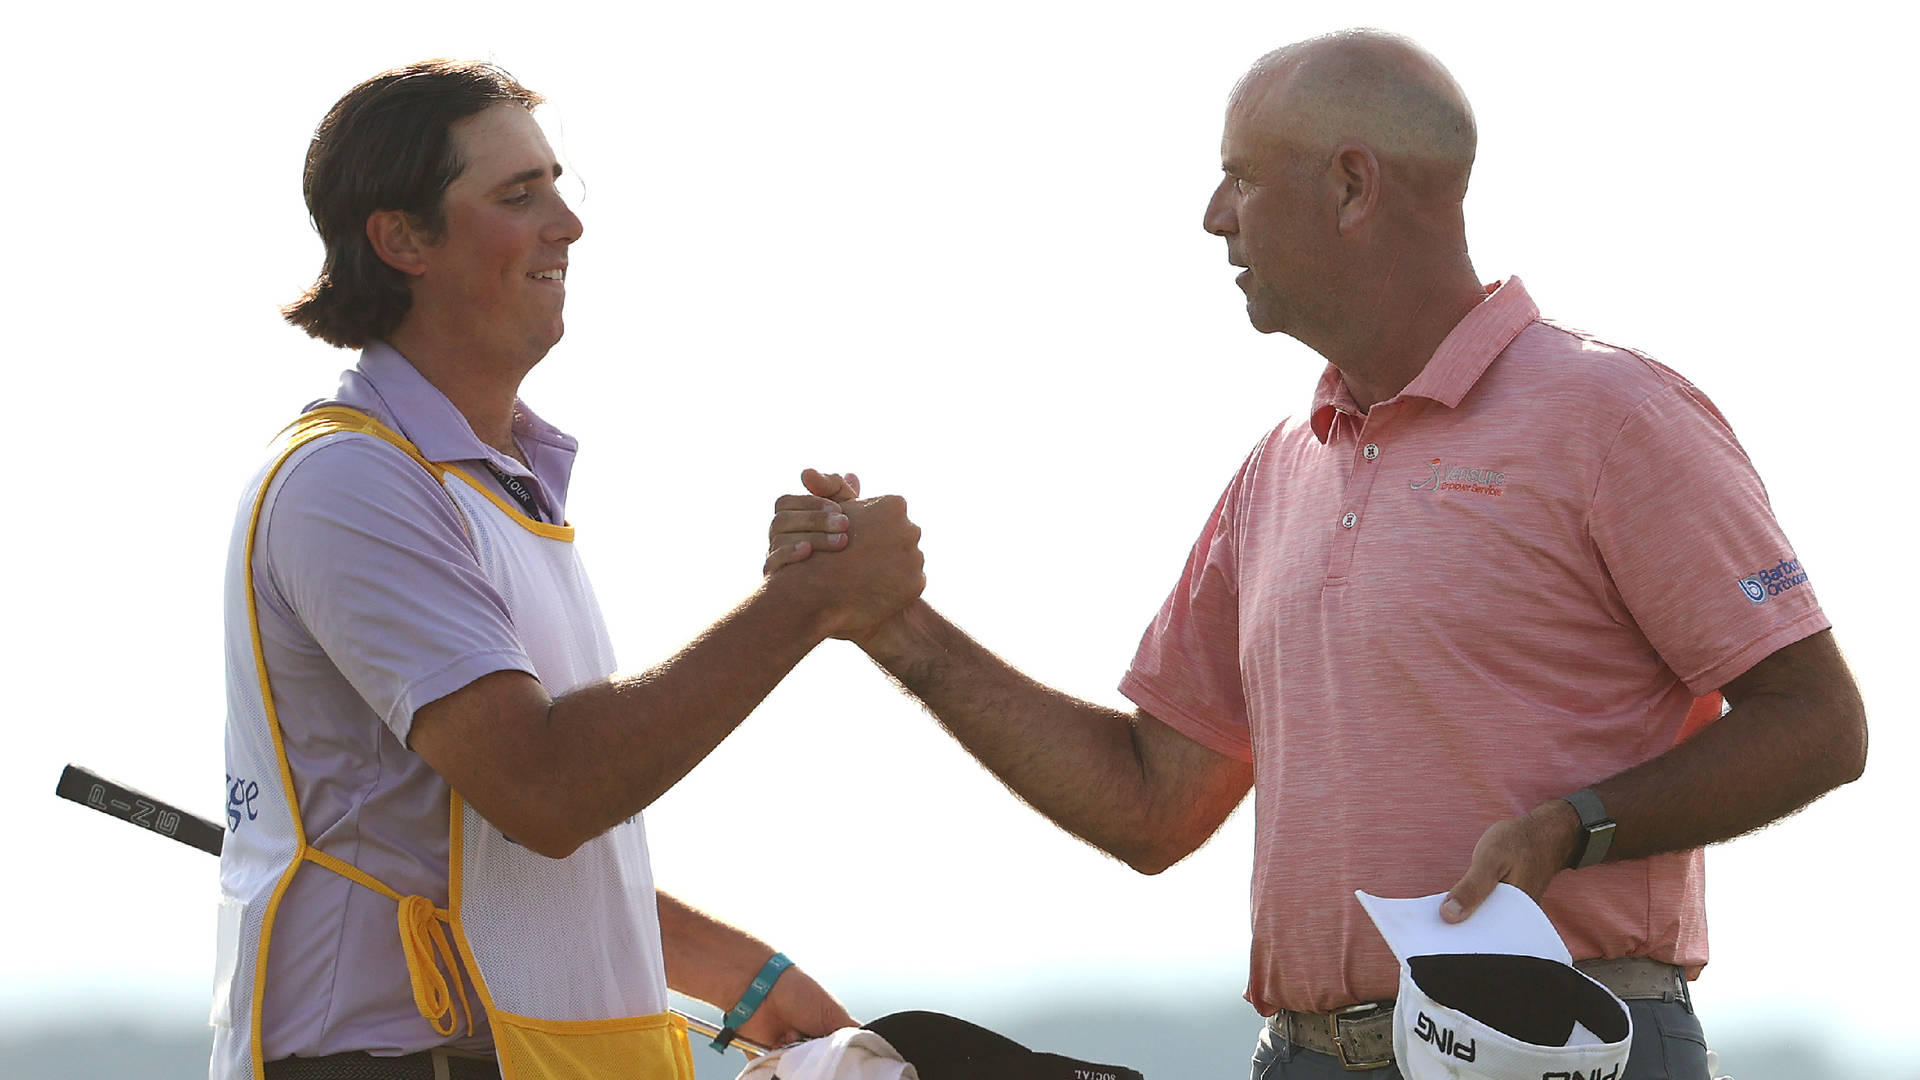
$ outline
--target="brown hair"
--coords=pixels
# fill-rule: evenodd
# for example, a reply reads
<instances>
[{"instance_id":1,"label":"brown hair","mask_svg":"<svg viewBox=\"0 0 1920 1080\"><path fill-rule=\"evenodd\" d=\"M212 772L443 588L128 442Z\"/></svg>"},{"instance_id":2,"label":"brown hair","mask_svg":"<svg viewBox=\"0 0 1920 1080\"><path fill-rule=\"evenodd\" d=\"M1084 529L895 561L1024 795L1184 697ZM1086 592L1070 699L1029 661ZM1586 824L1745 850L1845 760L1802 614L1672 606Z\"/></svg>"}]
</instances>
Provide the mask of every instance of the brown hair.
<instances>
[{"instance_id":1,"label":"brown hair","mask_svg":"<svg viewBox=\"0 0 1920 1080\"><path fill-rule=\"evenodd\" d=\"M456 157L450 127L494 104L510 103L531 109L545 100L492 63L434 59L383 72L359 84L334 104L316 129L306 157L303 190L313 226L325 243L325 260L319 276L298 300L280 310L290 323L335 346L356 348L392 333L411 306L411 293L406 277L380 259L365 234L369 216L379 210L399 210L432 238L445 228L443 193L468 164Z\"/></svg>"}]
</instances>

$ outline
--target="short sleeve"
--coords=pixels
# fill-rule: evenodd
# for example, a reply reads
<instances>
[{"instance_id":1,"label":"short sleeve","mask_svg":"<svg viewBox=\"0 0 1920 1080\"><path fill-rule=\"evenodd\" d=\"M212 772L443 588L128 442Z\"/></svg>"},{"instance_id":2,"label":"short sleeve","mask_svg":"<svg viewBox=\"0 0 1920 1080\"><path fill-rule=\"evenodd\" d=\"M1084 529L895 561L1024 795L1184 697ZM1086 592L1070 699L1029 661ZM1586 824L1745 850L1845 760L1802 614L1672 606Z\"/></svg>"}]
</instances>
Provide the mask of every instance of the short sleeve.
<instances>
[{"instance_id":1,"label":"short sleeve","mask_svg":"<svg viewBox=\"0 0 1920 1080\"><path fill-rule=\"evenodd\" d=\"M337 435L290 459L276 478L263 511L255 550L256 596L276 613L300 626L374 712L405 742L415 710L495 670L534 670L513 627L505 601L485 578L458 512L437 479L394 448L372 438Z\"/></svg>"},{"instance_id":2,"label":"short sleeve","mask_svg":"<svg viewBox=\"0 0 1920 1080\"><path fill-rule=\"evenodd\" d=\"M1239 665L1237 544L1236 539L1237 499L1248 472L1245 466L1217 503L1189 556L1180 579L1147 630L1118 689L1143 710L1209 750L1241 761L1252 762L1247 706Z\"/></svg>"},{"instance_id":3,"label":"short sleeve","mask_svg":"<svg viewBox=\"0 0 1920 1080\"><path fill-rule=\"evenodd\" d=\"M1828 627L1807 573L1775 519L1761 481L1724 419L1698 389L1680 382L1661 389L1628 416L1607 454L1592 501L1588 529L1624 606L1663 661L1698 697L1716 691L1776 650Z\"/></svg>"}]
</instances>

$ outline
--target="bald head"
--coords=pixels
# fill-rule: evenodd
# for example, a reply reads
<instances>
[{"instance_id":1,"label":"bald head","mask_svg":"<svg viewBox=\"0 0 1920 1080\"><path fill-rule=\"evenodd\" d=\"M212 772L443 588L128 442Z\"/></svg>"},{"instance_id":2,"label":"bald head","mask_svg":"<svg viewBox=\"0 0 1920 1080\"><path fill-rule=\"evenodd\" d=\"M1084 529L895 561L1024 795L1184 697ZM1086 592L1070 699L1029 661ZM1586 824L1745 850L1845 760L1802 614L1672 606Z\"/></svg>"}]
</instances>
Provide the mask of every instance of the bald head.
<instances>
[{"instance_id":1,"label":"bald head","mask_svg":"<svg viewBox=\"0 0 1920 1080\"><path fill-rule=\"evenodd\" d=\"M1405 38L1373 30L1351 30L1289 45L1263 57L1234 89L1222 136L1222 178L1208 204L1203 226L1226 241L1229 263L1245 268L1235 281L1246 294L1249 320L1262 332L1285 332L1314 348L1340 368L1359 395L1398 392L1454 325L1485 295L1467 253L1463 202L1477 144L1473 115L1459 87L1435 58ZM1361 402L1386 400L1386 396L1359 396Z\"/></svg>"},{"instance_id":2,"label":"bald head","mask_svg":"<svg viewBox=\"0 0 1920 1080\"><path fill-rule=\"evenodd\" d=\"M1462 91L1439 61L1408 39L1378 30L1347 30L1285 46L1261 58L1235 88L1229 108L1260 138L1273 140L1311 162L1325 162L1343 144L1358 143L1370 148L1385 168L1439 198L1463 199L1478 140L1472 111Z\"/></svg>"}]
</instances>

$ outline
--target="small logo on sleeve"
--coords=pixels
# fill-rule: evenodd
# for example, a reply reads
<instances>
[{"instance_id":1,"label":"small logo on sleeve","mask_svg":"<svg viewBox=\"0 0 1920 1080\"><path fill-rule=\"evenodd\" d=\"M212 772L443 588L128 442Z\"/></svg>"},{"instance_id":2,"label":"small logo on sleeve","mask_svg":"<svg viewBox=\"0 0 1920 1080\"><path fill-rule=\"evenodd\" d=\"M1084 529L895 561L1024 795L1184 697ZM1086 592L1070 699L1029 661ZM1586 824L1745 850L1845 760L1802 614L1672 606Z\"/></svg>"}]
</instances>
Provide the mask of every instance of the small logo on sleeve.
<instances>
[{"instance_id":1,"label":"small logo on sleeve","mask_svg":"<svg viewBox=\"0 0 1920 1080\"><path fill-rule=\"evenodd\" d=\"M1773 597L1808 583L1808 576L1796 559L1784 559L1774 566L1760 570L1739 580L1739 585L1744 595L1752 604L1760 604Z\"/></svg>"},{"instance_id":2,"label":"small logo on sleeve","mask_svg":"<svg viewBox=\"0 0 1920 1080\"><path fill-rule=\"evenodd\" d=\"M1455 491L1496 497L1504 495L1508 475L1503 471L1460 466L1450 466L1437 457L1428 463L1429 476L1410 482L1410 491Z\"/></svg>"}]
</instances>

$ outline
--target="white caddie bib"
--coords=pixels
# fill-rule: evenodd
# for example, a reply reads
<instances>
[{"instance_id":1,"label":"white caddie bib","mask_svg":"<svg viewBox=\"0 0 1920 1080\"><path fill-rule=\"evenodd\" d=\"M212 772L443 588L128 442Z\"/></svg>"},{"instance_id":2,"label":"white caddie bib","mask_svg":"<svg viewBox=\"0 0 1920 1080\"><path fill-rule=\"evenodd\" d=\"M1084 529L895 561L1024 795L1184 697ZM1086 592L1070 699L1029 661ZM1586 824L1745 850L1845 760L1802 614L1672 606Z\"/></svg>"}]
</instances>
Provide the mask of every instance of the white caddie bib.
<instances>
[{"instance_id":1,"label":"white caddie bib","mask_svg":"<svg viewBox=\"0 0 1920 1080\"><path fill-rule=\"evenodd\" d=\"M304 415L287 429L284 449L260 480L239 560L229 568L228 617L250 625L251 656L229 635L228 774L280 777L281 791L260 791L250 828L229 834L221 860L220 946L212 1022L216 1028L212 1077L259 1080L263 1069L258 1027L275 913L287 886L305 864L316 864L395 900L397 933L420 1011L442 1034L453 1034L463 1013L471 1030L472 1006L453 956L457 948L489 1019L504 1080L693 1080L684 1019L669 1011L655 896L643 821L637 816L586 843L565 859L549 859L519 847L452 793L450 801L449 905L443 911L422 896L401 897L395 890L307 844L261 649L252 577L253 538L285 465L333 438L379 438L437 478L463 518L486 578L508 604L511 618L542 683L554 697L613 672L614 658L595 598L572 545L573 529L534 521L485 483L450 465L427 461L402 437L355 409L329 408Z\"/></svg>"}]
</instances>

